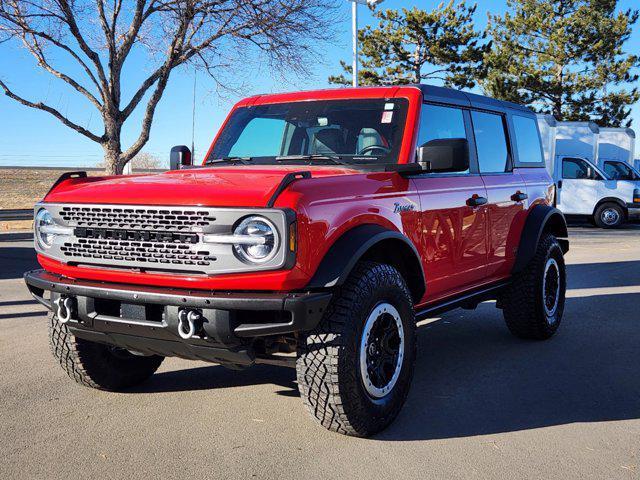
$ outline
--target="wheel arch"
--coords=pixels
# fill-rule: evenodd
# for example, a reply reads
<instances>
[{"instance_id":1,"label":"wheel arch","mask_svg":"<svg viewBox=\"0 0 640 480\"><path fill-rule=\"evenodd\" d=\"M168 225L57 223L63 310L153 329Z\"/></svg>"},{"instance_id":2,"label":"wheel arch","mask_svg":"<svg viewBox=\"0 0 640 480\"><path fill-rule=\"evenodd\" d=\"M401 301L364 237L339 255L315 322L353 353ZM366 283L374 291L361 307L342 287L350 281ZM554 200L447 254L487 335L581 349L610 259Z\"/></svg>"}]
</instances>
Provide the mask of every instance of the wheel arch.
<instances>
[{"instance_id":1,"label":"wheel arch","mask_svg":"<svg viewBox=\"0 0 640 480\"><path fill-rule=\"evenodd\" d=\"M512 273L518 273L524 269L534 256L537 249L538 244L544 233L551 233L557 238L564 253L567 253L569 249L568 230L566 220L561 211L556 208L546 205L538 205L533 207L529 213L522 232L518 249L515 263L512 269Z\"/></svg>"},{"instance_id":2,"label":"wheel arch","mask_svg":"<svg viewBox=\"0 0 640 480\"><path fill-rule=\"evenodd\" d=\"M599 207L606 203L614 203L621 207L625 216L628 216L628 211L626 203L619 198L615 197L605 197L597 202L592 213L594 217Z\"/></svg>"},{"instance_id":3,"label":"wheel arch","mask_svg":"<svg viewBox=\"0 0 640 480\"><path fill-rule=\"evenodd\" d=\"M411 241L403 234L375 224L358 225L346 232L336 240L325 255L312 278L306 288L325 288L339 286L344 283L357 263L362 260L368 260L391 265L399 271L405 280L415 303L419 303L426 290L425 277L419 253Z\"/></svg>"}]
</instances>

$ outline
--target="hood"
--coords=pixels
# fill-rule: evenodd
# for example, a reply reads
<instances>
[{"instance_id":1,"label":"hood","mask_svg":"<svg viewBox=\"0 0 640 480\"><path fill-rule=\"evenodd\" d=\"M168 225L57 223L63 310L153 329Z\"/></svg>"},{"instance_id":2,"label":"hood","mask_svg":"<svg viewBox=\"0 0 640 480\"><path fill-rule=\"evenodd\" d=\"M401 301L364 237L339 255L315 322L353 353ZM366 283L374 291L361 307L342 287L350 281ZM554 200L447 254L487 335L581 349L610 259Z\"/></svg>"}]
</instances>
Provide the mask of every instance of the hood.
<instances>
[{"instance_id":1,"label":"hood","mask_svg":"<svg viewBox=\"0 0 640 480\"><path fill-rule=\"evenodd\" d=\"M92 177L68 180L62 183L46 196L45 201L51 203L87 203L110 204L168 205L210 206L215 207L264 207L286 174L299 171L311 171L313 177L322 177L360 173L349 168L300 165L295 166L247 166L215 167L170 171L159 174L109 177Z\"/></svg>"}]
</instances>

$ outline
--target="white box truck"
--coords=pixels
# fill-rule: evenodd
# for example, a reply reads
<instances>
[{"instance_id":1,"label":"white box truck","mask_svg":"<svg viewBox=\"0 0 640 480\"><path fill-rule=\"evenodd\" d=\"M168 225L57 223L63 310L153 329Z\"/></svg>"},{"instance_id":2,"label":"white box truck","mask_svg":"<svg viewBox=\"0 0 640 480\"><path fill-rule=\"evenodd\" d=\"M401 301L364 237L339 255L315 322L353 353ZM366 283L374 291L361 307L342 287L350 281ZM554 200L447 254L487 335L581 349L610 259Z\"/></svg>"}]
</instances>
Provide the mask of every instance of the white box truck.
<instances>
[{"instance_id":1,"label":"white box truck","mask_svg":"<svg viewBox=\"0 0 640 480\"><path fill-rule=\"evenodd\" d=\"M549 115L538 115L538 123L548 168L556 186L556 205L565 215L589 217L597 226L604 228L618 227L628 219L640 215L640 186L630 181L610 179L597 165L599 128L594 122L559 122Z\"/></svg>"},{"instance_id":2,"label":"white box truck","mask_svg":"<svg viewBox=\"0 0 640 480\"><path fill-rule=\"evenodd\" d=\"M598 165L605 173L609 178L619 180L628 180L640 183L640 174L636 169L634 165L635 137L635 132L630 128L600 128L598 136Z\"/></svg>"}]
</instances>

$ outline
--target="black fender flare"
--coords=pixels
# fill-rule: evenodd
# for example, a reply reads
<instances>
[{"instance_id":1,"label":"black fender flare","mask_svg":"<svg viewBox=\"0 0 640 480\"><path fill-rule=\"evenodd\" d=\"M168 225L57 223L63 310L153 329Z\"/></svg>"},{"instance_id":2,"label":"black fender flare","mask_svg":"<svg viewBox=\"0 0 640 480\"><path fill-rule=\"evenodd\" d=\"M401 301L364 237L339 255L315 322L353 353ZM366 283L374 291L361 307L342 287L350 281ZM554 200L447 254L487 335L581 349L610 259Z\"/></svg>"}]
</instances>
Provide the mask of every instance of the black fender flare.
<instances>
[{"instance_id":1,"label":"black fender flare","mask_svg":"<svg viewBox=\"0 0 640 480\"><path fill-rule=\"evenodd\" d=\"M345 281L359 260L373 247L383 241L391 239L401 241L409 247L415 256L415 260L419 265L423 283L425 278L419 253L411 241L404 235L400 233L375 224L367 224L357 226L346 232L336 240L325 255L312 278L306 287L310 289L333 287L342 285Z\"/></svg>"},{"instance_id":2,"label":"black fender flare","mask_svg":"<svg viewBox=\"0 0 640 480\"><path fill-rule=\"evenodd\" d=\"M543 232L547 231L554 234L559 241L564 254L569 250L568 231L566 220L561 211L556 208L546 205L537 205L532 208L527 217L522 231L515 262L511 273L517 273L523 270L531 260L535 254L539 242Z\"/></svg>"}]
</instances>

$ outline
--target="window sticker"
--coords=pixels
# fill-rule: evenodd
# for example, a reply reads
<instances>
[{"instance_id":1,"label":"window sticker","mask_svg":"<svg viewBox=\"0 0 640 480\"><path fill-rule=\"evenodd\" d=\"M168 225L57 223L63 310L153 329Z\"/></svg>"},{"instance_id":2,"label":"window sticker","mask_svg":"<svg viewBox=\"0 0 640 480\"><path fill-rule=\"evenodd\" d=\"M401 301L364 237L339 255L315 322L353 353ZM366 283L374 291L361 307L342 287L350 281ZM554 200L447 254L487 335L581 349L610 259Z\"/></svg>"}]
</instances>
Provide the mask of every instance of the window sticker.
<instances>
[{"instance_id":1,"label":"window sticker","mask_svg":"<svg viewBox=\"0 0 640 480\"><path fill-rule=\"evenodd\" d=\"M393 112L391 111L384 111L382 115L381 122L383 124L388 124L392 122L393 114Z\"/></svg>"},{"instance_id":2,"label":"window sticker","mask_svg":"<svg viewBox=\"0 0 640 480\"><path fill-rule=\"evenodd\" d=\"M395 104L393 103L385 103L384 111L385 110L393 110L395 106Z\"/></svg>"}]
</instances>

